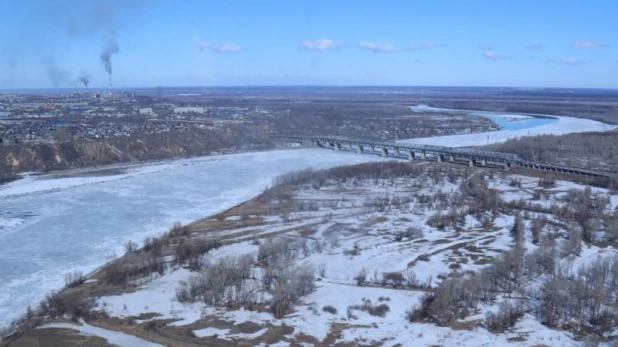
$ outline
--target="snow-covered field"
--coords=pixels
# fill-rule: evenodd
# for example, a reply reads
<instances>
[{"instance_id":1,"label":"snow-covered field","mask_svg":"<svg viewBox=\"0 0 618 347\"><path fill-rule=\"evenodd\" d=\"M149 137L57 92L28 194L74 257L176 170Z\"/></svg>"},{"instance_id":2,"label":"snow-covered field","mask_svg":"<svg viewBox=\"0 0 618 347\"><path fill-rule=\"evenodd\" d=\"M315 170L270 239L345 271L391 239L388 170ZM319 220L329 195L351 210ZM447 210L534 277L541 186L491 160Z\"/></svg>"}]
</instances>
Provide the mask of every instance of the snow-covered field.
<instances>
[{"instance_id":1,"label":"snow-covered field","mask_svg":"<svg viewBox=\"0 0 618 347\"><path fill-rule=\"evenodd\" d=\"M561 116L552 116L558 121L527 128L507 129L507 128L494 132L480 133L423 138L398 141L402 143L407 143L448 146L456 147L479 146L488 144L504 142L509 139L525 136L531 136L547 134L561 135L565 134L578 132L607 131L616 127L593 120ZM417 111L454 112L466 112L486 116L490 118L502 118L507 121L516 119L521 120L520 115L473 111L453 110L436 108L420 105L412 109Z\"/></svg>"},{"instance_id":2,"label":"snow-covered field","mask_svg":"<svg viewBox=\"0 0 618 347\"><path fill-rule=\"evenodd\" d=\"M63 288L65 274L77 269L87 273L102 265L109 257L123 253L122 244L129 239L139 243L148 236L154 236L168 229L176 221L186 223L219 212L259 194L277 175L309 167L322 168L369 161L382 160L378 157L345 153L332 153L319 149L302 149L199 158L128 167L125 171L107 176L85 175L83 170L75 171L76 177L56 178L55 174L28 177L0 187L0 326L4 326L24 313L27 305L36 305L48 291Z\"/></svg>"},{"instance_id":3,"label":"snow-covered field","mask_svg":"<svg viewBox=\"0 0 618 347\"><path fill-rule=\"evenodd\" d=\"M156 319L174 319L173 326L189 326L197 322L228 321L231 327L250 322L261 328L250 334L232 333L230 328L205 327L194 330L196 337L222 339L230 341L258 339L273 326L294 327L293 333L285 337L287 341L309 336L321 343L336 337L334 341L365 345L380 342L387 346L432 346L436 345L495 346L581 346L569 331L547 329L533 314L526 313L513 329L501 334L494 334L482 327L455 330L430 324L409 322L405 314L424 294L423 285L430 282L433 287L455 269L462 272L479 270L500 253L513 247L513 239L510 234L515 218L513 214L500 214L494 217L491 228L482 227L480 221L468 214L462 227L441 229L427 225L427 221L440 210L441 201L453 199L437 196L459 192L462 180L434 180L426 176L416 179L409 178L331 182L319 188L310 188L309 184L294 194L294 200L306 204L316 203L319 207L292 212L284 219L277 215L263 215L268 224L250 227L253 235L279 231L279 237L325 243L323 251L300 252L295 264L310 264L321 270L316 271L319 278L315 291L305 297L294 308L294 312L276 320L269 312L242 309L231 310L198 302L187 304L176 301L176 290L181 284L190 282L191 272L182 268L177 268L145 285L140 290L125 294L100 298L97 310L103 310L112 317L127 318L149 313L157 313ZM503 201L528 201L540 204L564 204L569 202L560 199L571 189L585 189L583 185L561 181L539 198L533 193L539 186L539 179L522 176L497 174L488 181L488 187L499 190ZM210 259L251 254L256 259L260 247L253 241L239 241L210 252L206 257ZM580 256L561 259L563 264L584 264L601 256L617 256L618 250L585 245ZM405 275L413 273L418 286L405 288L381 284L384 272L399 272ZM375 316L353 307L363 304L368 299L373 305L384 304L389 308L384 316ZM480 307L477 313L461 322L483 320L487 311L496 311L497 305ZM609 190L596 188L591 192L610 198L609 211L618 208L618 202ZM423 234L397 240L395 235L411 227L418 227ZM391 201L383 210L376 211L372 202L386 198ZM364 286L358 286L355 277L363 268L368 275ZM219 232L218 237L239 235L234 228ZM262 266L255 265L255 285L257 291ZM537 248L528 235L524 247L530 251ZM396 199L404 199L410 196L416 197L412 201L395 203ZM561 233L556 227L548 227L547 233ZM509 183L516 179L521 184L516 188ZM240 221L235 214L226 220ZM322 309L331 306L331 313ZM287 202L286 207L296 204ZM281 347L288 342L280 341Z\"/></svg>"}]
</instances>

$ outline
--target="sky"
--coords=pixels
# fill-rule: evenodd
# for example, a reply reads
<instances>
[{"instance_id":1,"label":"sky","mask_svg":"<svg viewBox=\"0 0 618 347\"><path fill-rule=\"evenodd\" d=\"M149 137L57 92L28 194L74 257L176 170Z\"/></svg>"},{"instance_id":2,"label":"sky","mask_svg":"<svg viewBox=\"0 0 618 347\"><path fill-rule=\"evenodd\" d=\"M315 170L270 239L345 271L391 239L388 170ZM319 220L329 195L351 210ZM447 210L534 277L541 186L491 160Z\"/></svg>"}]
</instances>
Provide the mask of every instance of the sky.
<instances>
[{"instance_id":1,"label":"sky","mask_svg":"<svg viewBox=\"0 0 618 347\"><path fill-rule=\"evenodd\" d=\"M113 87L309 85L456 86L564 87L571 88L618 88L618 1L590 0L496 1L432 0L329 1L227 0L1 0L0 8L0 89L72 87L82 86L78 77L85 75L90 79L90 87L107 87L109 79L101 54L108 48Z\"/></svg>"}]
</instances>

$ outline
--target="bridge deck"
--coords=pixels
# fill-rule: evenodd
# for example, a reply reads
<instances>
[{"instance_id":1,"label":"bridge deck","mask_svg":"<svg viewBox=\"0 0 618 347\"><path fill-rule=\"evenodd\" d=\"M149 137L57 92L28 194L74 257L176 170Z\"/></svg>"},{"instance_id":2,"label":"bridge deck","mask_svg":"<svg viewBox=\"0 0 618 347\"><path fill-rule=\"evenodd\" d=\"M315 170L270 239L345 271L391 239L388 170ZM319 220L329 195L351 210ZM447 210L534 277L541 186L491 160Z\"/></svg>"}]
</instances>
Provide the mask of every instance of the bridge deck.
<instances>
[{"instance_id":1,"label":"bridge deck","mask_svg":"<svg viewBox=\"0 0 618 347\"><path fill-rule=\"evenodd\" d=\"M392 149L398 152L420 152L423 154L429 153L440 157L446 155L462 159L470 160L471 164L476 161L497 163L509 166L518 166L537 170L569 173L597 177L618 178L616 173L550 164L528 161L520 158L514 154L481 150L430 145L416 144L403 144L392 141L375 140L367 139L353 138L338 136L307 136L285 135L276 135L277 138L295 141L309 141L317 144L322 143L326 143L332 146L348 145L349 147L355 146L359 148L367 146L375 148Z\"/></svg>"}]
</instances>

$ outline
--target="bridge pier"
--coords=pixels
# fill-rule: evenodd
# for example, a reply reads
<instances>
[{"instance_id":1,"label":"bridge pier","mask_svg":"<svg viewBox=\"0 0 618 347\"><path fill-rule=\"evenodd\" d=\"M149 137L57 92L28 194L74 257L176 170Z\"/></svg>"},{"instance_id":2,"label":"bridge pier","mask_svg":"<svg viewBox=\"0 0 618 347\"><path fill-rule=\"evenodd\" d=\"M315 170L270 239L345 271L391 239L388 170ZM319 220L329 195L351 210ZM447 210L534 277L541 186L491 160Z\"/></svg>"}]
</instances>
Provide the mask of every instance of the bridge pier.
<instances>
[{"instance_id":1,"label":"bridge pier","mask_svg":"<svg viewBox=\"0 0 618 347\"><path fill-rule=\"evenodd\" d=\"M358 145L357 150L358 153L361 154L363 153L363 147L362 145Z\"/></svg>"},{"instance_id":2,"label":"bridge pier","mask_svg":"<svg viewBox=\"0 0 618 347\"><path fill-rule=\"evenodd\" d=\"M471 159L469 159L469 167L474 167L475 165L475 160Z\"/></svg>"},{"instance_id":3,"label":"bridge pier","mask_svg":"<svg viewBox=\"0 0 618 347\"><path fill-rule=\"evenodd\" d=\"M381 152L381 156L383 157L387 157L388 155L388 149L386 148L382 148Z\"/></svg>"},{"instance_id":4,"label":"bridge pier","mask_svg":"<svg viewBox=\"0 0 618 347\"><path fill-rule=\"evenodd\" d=\"M451 156L450 154L449 159L450 162L454 162L455 160L454 156L452 154Z\"/></svg>"},{"instance_id":5,"label":"bridge pier","mask_svg":"<svg viewBox=\"0 0 618 347\"><path fill-rule=\"evenodd\" d=\"M505 171L509 171L511 166L508 162L505 162L503 166L504 170Z\"/></svg>"},{"instance_id":6,"label":"bridge pier","mask_svg":"<svg viewBox=\"0 0 618 347\"><path fill-rule=\"evenodd\" d=\"M426 155L426 151L421 151L420 158L421 160L425 160L427 159Z\"/></svg>"},{"instance_id":7,"label":"bridge pier","mask_svg":"<svg viewBox=\"0 0 618 347\"><path fill-rule=\"evenodd\" d=\"M442 154L437 154L436 157L437 158L437 162L443 162Z\"/></svg>"},{"instance_id":8,"label":"bridge pier","mask_svg":"<svg viewBox=\"0 0 618 347\"><path fill-rule=\"evenodd\" d=\"M414 161L415 159L415 153L413 151L409 151L408 156L408 160L410 161Z\"/></svg>"},{"instance_id":9,"label":"bridge pier","mask_svg":"<svg viewBox=\"0 0 618 347\"><path fill-rule=\"evenodd\" d=\"M394 148L394 155L395 157L399 157L400 155L400 153L398 148Z\"/></svg>"},{"instance_id":10,"label":"bridge pier","mask_svg":"<svg viewBox=\"0 0 618 347\"><path fill-rule=\"evenodd\" d=\"M335 143L334 146L336 151L340 151L341 149L341 144L339 143Z\"/></svg>"},{"instance_id":11,"label":"bridge pier","mask_svg":"<svg viewBox=\"0 0 618 347\"><path fill-rule=\"evenodd\" d=\"M485 159L482 159L480 165L483 166L487 166L487 163Z\"/></svg>"}]
</instances>

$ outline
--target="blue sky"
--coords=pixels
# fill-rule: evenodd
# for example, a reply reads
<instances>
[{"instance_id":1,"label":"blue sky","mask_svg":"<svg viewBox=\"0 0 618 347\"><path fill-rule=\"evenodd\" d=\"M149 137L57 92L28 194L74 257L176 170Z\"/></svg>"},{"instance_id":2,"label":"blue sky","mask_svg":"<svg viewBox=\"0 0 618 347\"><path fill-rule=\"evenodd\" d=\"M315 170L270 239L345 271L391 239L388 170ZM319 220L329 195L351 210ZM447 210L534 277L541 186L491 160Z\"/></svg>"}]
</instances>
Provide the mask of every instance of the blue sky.
<instances>
[{"instance_id":1,"label":"blue sky","mask_svg":"<svg viewBox=\"0 0 618 347\"><path fill-rule=\"evenodd\" d=\"M388 1L309 1L241 0L219 1L197 0L0 0L0 88L74 87L81 72L89 72L92 87L107 86L107 74L100 60L102 49L111 40L117 40L119 53L111 55L113 86L120 87L244 85L359 85L488 86L618 88L618 22L614 19L618 11L618 1L530 1L526 0L514 1Z\"/></svg>"}]
</instances>

